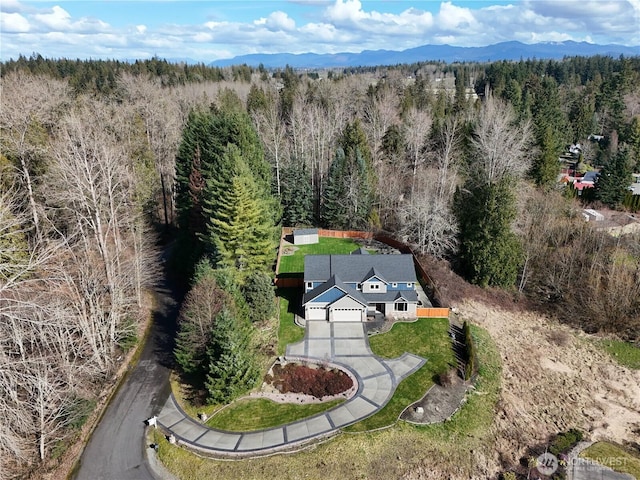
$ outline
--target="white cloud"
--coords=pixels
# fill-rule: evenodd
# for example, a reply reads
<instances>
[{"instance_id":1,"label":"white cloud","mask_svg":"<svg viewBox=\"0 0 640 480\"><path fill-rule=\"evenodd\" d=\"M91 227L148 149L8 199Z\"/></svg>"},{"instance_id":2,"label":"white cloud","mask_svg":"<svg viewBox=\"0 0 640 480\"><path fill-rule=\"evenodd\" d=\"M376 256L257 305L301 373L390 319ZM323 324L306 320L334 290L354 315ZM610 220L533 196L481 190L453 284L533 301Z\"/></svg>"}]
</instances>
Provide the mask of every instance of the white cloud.
<instances>
[{"instance_id":1,"label":"white cloud","mask_svg":"<svg viewBox=\"0 0 640 480\"><path fill-rule=\"evenodd\" d=\"M71 23L71 15L59 6L55 5L48 13L38 13L32 16L34 19L45 27L57 31L64 31L70 29Z\"/></svg>"},{"instance_id":2,"label":"white cloud","mask_svg":"<svg viewBox=\"0 0 640 480\"><path fill-rule=\"evenodd\" d=\"M468 33L468 29L477 30L479 25L470 9L455 6L450 2L442 2L435 23L439 29L446 30L459 30L466 29Z\"/></svg>"},{"instance_id":3,"label":"white cloud","mask_svg":"<svg viewBox=\"0 0 640 480\"><path fill-rule=\"evenodd\" d=\"M295 29L295 21L288 16L285 12L277 11L270 14L267 18L265 23L268 29L274 31L282 30L285 31L290 31Z\"/></svg>"},{"instance_id":4,"label":"white cloud","mask_svg":"<svg viewBox=\"0 0 640 480\"><path fill-rule=\"evenodd\" d=\"M19 13L10 13L0 12L0 31L10 33L24 33L29 32L30 28L29 21Z\"/></svg>"},{"instance_id":5,"label":"white cloud","mask_svg":"<svg viewBox=\"0 0 640 480\"><path fill-rule=\"evenodd\" d=\"M66 10L57 5L45 11L36 13L32 15L33 20L37 23L38 30L44 32L50 31L63 32L94 33L100 32L104 33L109 31L110 26L101 20L88 17L82 17L74 21L71 16Z\"/></svg>"},{"instance_id":6,"label":"white cloud","mask_svg":"<svg viewBox=\"0 0 640 480\"><path fill-rule=\"evenodd\" d=\"M96 18L72 15L62 6L44 8L37 3L21 3L15 0L0 0L0 38L3 58L36 51L46 56L133 58L149 54L170 58L191 58L207 61L217 58L259 52L324 53L384 49L398 50L426 44L449 44L463 46L486 45L509 40L518 40L527 43L540 41L589 40L595 43L620 43L628 45L640 43L640 0L612 0L605 2L590 0L515 0L509 5L490 5L489 0L481 2L466 2L464 7L456 0L442 1L434 14L419 8L424 2L415 0L414 6L392 13L385 11L388 2L362 2L358 0L309 1L291 0L279 4L279 10L263 13L263 17L244 22L234 21L228 13L222 22L219 17L203 16L202 19L217 19L205 23L177 24L170 18L165 25L140 24L146 19L132 18L130 24L116 27ZM303 15L294 17L293 13L301 9L287 9L290 3L305 6Z\"/></svg>"},{"instance_id":7,"label":"white cloud","mask_svg":"<svg viewBox=\"0 0 640 480\"><path fill-rule=\"evenodd\" d=\"M21 4L16 0L3 0L0 4L0 12L15 13L22 12L23 9Z\"/></svg>"}]
</instances>

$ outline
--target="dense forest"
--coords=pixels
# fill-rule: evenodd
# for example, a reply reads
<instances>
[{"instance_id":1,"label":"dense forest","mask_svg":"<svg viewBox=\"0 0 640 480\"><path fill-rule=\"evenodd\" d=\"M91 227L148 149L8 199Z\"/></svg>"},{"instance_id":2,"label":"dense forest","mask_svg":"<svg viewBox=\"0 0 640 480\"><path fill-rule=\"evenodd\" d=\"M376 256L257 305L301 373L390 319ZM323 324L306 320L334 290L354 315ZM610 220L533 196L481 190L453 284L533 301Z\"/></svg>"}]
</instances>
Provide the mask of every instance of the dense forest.
<instances>
[{"instance_id":1,"label":"dense forest","mask_svg":"<svg viewBox=\"0 0 640 480\"><path fill-rule=\"evenodd\" d=\"M59 456L92 409L100 388L115 373L123 353L134 345L150 308L149 292L158 273L158 236L177 241L178 265L192 286L180 315L175 359L182 374L195 378L211 401L225 402L252 387L259 373L259 356L272 354L260 341L258 325L274 314L271 284L279 225L384 230L414 245L419 252L445 261L473 284L505 290L589 332L600 331L637 341L640 330L640 244L637 234L613 236L581 217L583 204L625 211L634 204L628 189L632 173L640 171L640 58L579 57L556 61L528 60L482 64L429 63L323 72L270 71L241 66L222 69L196 65L176 65L156 58L137 62L51 60L35 55L1 64L0 147L0 393L0 477L22 477ZM579 168L601 172L594 188L582 195L558 183L561 156L571 144L580 143ZM255 309L266 313L262 318L248 318Z\"/></svg>"}]
</instances>

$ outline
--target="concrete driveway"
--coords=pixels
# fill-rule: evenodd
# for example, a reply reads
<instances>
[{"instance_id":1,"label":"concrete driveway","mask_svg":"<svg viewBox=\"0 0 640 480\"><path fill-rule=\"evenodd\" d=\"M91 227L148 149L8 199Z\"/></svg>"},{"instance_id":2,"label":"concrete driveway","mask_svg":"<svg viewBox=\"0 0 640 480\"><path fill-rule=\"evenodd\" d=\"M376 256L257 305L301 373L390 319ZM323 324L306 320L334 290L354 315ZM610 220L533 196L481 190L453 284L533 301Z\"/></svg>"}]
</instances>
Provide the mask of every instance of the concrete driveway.
<instances>
[{"instance_id":1,"label":"concrete driveway","mask_svg":"<svg viewBox=\"0 0 640 480\"><path fill-rule=\"evenodd\" d=\"M389 402L399 382L423 366L426 360L418 356L406 353L398 358L390 360L381 359L371 352L364 324L359 322L330 323L325 321L308 321L304 341L287 346L286 358L326 361L337 364L350 371L358 381L358 390L352 398L337 407L309 418L278 427L250 432L230 432L212 429L189 417L179 407L171 394L158 417L158 423L166 430L174 434L178 440L192 448L221 455L234 456L244 456L267 453L291 448L319 438L333 435L341 428L357 422L374 414Z\"/></svg>"}]
</instances>

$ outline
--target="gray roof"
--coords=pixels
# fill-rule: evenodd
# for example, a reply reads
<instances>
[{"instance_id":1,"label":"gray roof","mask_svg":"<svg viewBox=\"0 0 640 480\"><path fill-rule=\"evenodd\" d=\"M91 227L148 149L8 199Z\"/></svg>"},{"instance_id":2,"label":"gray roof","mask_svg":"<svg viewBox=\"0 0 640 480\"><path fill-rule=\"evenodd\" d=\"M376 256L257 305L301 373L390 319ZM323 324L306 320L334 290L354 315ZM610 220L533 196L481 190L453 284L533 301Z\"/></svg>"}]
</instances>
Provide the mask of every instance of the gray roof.
<instances>
[{"instance_id":1,"label":"gray roof","mask_svg":"<svg viewBox=\"0 0 640 480\"><path fill-rule=\"evenodd\" d=\"M406 299L410 303L416 303L418 300L418 293L414 290L406 290L404 291L389 291L385 293L362 293L362 295L366 301L370 304L375 303L383 303L394 302L402 298Z\"/></svg>"},{"instance_id":2,"label":"gray roof","mask_svg":"<svg viewBox=\"0 0 640 480\"><path fill-rule=\"evenodd\" d=\"M373 271L387 282L416 282L415 269L412 256L408 254L395 254L389 255L382 254L378 255L306 255L304 261L304 281L326 281L335 275L344 282L353 283L359 283L370 277Z\"/></svg>"},{"instance_id":3,"label":"gray roof","mask_svg":"<svg viewBox=\"0 0 640 480\"><path fill-rule=\"evenodd\" d=\"M370 254L369 251L364 248L365 247L361 247L355 250L350 253L352 255L368 255Z\"/></svg>"},{"instance_id":4,"label":"gray roof","mask_svg":"<svg viewBox=\"0 0 640 480\"><path fill-rule=\"evenodd\" d=\"M296 229L292 232L294 236L305 235L316 235L318 234L318 230L317 228L314 228L310 229Z\"/></svg>"},{"instance_id":5,"label":"gray roof","mask_svg":"<svg viewBox=\"0 0 640 480\"><path fill-rule=\"evenodd\" d=\"M304 294L302 303L303 305L316 298L332 288L337 287L362 304L367 305L367 300L362 293L346 285L338 278L336 276L332 276L329 280L312 290Z\"/></svg>"}]
</instances>

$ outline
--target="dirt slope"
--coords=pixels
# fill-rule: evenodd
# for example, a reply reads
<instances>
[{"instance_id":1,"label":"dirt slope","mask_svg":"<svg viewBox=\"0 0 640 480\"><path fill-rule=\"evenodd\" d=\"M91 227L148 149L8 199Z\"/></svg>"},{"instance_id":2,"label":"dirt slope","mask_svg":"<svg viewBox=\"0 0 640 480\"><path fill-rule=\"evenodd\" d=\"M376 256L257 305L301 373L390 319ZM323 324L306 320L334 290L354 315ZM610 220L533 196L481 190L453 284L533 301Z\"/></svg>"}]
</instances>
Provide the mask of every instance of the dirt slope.
<instances>
[{"instance_id":1,"label":"dirt slope","mask_svg":"<svg viewBox=\"0 0 640 480\"><path fill-rule=\"evenodd\" d=\"M583 334L564 326L556 324L537 314L525 312L511 312L490 307L479 301L465 301L458 308L460 316L473 322L488 330L499 348L503 363L502 393L494 426L496 441L496 461L517 463L527 447L545 441L548 435L575 427L587 432L593 440L608 439L619 442L637 439L640 434L640 371L633 371L619 365L606 353L601 351Z\"/></svg>"}]
</instances>

